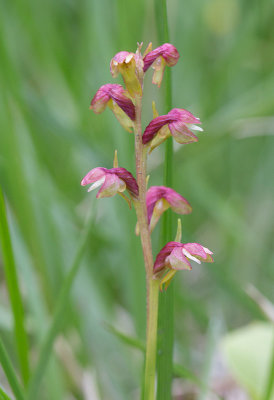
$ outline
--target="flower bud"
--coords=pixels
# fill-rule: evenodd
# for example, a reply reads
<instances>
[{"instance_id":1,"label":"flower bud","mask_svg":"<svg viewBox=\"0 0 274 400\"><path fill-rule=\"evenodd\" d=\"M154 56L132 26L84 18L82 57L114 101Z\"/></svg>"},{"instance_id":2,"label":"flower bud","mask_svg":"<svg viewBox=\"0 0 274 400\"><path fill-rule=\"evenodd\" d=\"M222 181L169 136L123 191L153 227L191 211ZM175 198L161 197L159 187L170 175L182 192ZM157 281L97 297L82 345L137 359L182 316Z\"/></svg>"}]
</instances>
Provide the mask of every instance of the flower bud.
<instances>
[{"instance_id":1,"label":"flower bud","mask_svg":"<svg viewBox=\"0 0 274 400\"><path fill-rule=\"evenodd\" d=\"M134 53L127 52L125 51L121 51L114 56L111 61L110 66L110 70L113 77L117 77L119 73L121 73L125 84L126 88L131 96L134 97L142 94L142 90L140 82L138 78L138 74L136 70L136 60L138 65L140 61Z\"/></svg>"},{"instance_id":2,"label":"flower bud","mask_svg":"<svg viewBox=\"0 0 274 400\"><path fill-rule=\"evenodd\" d=\"M163 77L164 70L166 66L172 66L176 65L180 56L176 48L172 44L166 43L161 46L147 53L144 58L144 73L151 65L154 71L152 82L153 84L157 84L159 88L160 87Z\"/></svg>"},{"instance_id":3,"label":"flower bud","mask_svg":"<svg viewBox=\"0 0 274 400\"><path fill-rule=\"evenodd\" d=\"M128 96L128 94L121 85L115 84L107 84L100 87L93 98L91 102L90 108L96 113L100 113L104 111L107 105L111 109L118 120L125 129L130 132L132 131L133 122L131 122L135 120L135 107L131 100Z\"/></svg>"}]
</instances>

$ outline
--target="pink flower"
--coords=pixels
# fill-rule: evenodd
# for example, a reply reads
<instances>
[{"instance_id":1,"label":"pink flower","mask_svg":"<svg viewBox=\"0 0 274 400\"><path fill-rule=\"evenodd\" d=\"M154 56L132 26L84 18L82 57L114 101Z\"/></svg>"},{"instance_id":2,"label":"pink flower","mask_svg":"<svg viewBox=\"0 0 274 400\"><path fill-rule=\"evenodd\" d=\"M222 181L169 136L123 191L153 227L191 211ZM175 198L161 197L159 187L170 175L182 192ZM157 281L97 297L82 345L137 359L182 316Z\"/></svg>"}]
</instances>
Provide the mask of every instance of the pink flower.
<instances>
[{"instance_id":1,"label":"pink flower","mask_svg":"<svg viewBox=\"0 0 274 400\"><path fill-rule=\"evenodd\" d=\"M160 87L162 81L164 70L166 65L168 66L172 66L176 65L180 56L176 48L172 44L166 43L159 47L149 52L144 58L144 73L151 65L154 70L153 78L152 83L156 84Z\"/></svg>"},{"instance_id":2,"label":"pink flower","mask_svg":"<svg viewBox=\"0 0 274 400\"><path fill-rule=\"evenodd\" d=\"M161 250L158 254L155 261L154 266L154 272L157 273L165 269L166 268L174 270L185 270L183 269L191 270L192 268L189 260L196 261L199 265L201 261L208 262L213 262L212 254L213 254L210 250L197 243L187 243L185 244L177 242L168 242Z\"/></svg>"},{"instance_id":3,"label":"pink flower","mask_svg":"<svg viewBox=\"0 0 274 400\"><path fill-rule=\"evenodd\" d=\"M92 184L88 191L93 190L101 185L102 185L96 196L97 198L110 197L114 196L117 193L123 192L127 189L130 195L134 198L138 198L138 187L137 183L135 179L130 172L123 168L115 168L109 169L98 167L91 170L83 179L81 183L82 186Z\"/></svg>"},{"instance_id":4,"label":"pink flower","mask_svg":"<svg viewBox=\"0 0 274 400\"><path fill-rule=\"evenodd\" d=\"M189 214L192 210L192 208L186 199L172 189L164 186L153 186L148 189L146 196L146 201L148 217L148 221L151 231L153 230L157 223L160 217L164 211L171 207L173 211L179 214Z\"/></svg>"},{"instance_id":5,"label":"pink flower","mask_svg":"<svg viewBox=\"0 0 274 400\"><path fill-rule=\"evenodd\" d=\"M201 124L200 119L195 117L192 113L184 109L179 109L175 108L170 111L167 115L158 116L151 121L144 131L142 140L144 145L150 142L150 149L152 150L172 135L178 143L185 144L198 141L198 137L193 134L191 130L203 131L203 129L194 124Z\"/></svg>"},{"instance_id":6,"label":"pink flower","mask_svg":"<svg viewBox=\"0 0 274 400\"><path fill-rule=\"evenodd\" d=\"M120 72L121 73L126 87L131 96L135 97L136 94L140 95L142 94L142 90L140 82L138 78L138 72L136 69L136 62L139 63L139 58L133 53L125 51L121 51L115 55L112 59L110 63L110 70L113 77L116 78Z\"/></svg>"},{"instance_id":7,"label":"pink flower","mask_svg":"<svg viewBox=\"0 0 274 400\"><path fill-rule=\"evenodd\" d=\"M107 105L111 109L120 123L124 126L126 130L131 131L132 123L135 119L135 107L127 93L121 85L117 84L107 84L100 87L93 98L91 102L90 108L96 113L100 113L104 111Z\"/></svg>"}]
</instances>

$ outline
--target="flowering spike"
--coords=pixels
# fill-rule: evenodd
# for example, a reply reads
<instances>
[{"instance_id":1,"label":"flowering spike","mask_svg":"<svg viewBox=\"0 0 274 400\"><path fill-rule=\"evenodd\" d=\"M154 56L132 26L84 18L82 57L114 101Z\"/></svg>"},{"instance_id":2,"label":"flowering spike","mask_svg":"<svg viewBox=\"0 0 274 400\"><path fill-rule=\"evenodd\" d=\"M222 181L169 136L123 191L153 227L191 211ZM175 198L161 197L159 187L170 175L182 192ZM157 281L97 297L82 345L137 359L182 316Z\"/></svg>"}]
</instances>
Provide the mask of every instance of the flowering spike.
<instances>
[{"instance_id":1,"label":"flowering spike","mask_svg":"<svg viewBox=\"0 0 274 400\"><path fill-rule=\"evenodd\" d=\"M118 168L118 158L117 151L116 149L114 153L113 168Z\"/></svg>"},{"instance_id":2,"label":"flowering spike","mask_svg":"<svg viewBox=\"0 0 274 400\"><path fill-rule=\"evenodd\" d=\"M156 117L149 124L144 131L142 140L144 145L150 143L150 151L151 151L171 135L172 135L177 142L182 144L186 144L198 141L198 137L193 134L191 130L196 130L203 131L203 129L194 124L201 124L200 119L195 117L192 113L184 109L172 109L168 114Z\"/></svg>"},{"instance_id":3,"label":"flowering spike","mask_svg":"<svg viewBox=\"0 0 274 400\"><path fill-rule=\"evenodd\" d=\"M121 85L115 84L107 84L100 87L93 98L91 102L90 108L96 113L100 113L104 111L107 105L111 109L118 120L125 129L130 132L132 131L133 123L135 119L135 107L131 100L128 96L128 94Z\"/></svg>"},{"instance_id":4,"label":"flowering spike","mask_svg":"<svg viewBox=\"0 0 274 400\"><path fill-rule=\"evenodd\" d=\"M116 193L123 192L127 189L131 197L137 198L139 193L137 183L135 179L130 172L123 168L115 168L109 169L98 167L90 171L82 180L81 185L84 186L92 183L92 185L88 191L93 190L101 185L102 185L96 196L97 198L110 197L114 196Z\"/></svg>"},{"instance_id":5,"label":"flowering spike","mask_svg":"<svg viewBox=\"0 0 274 400\"><path fill-rule=\"evenodd\" d=\"M161 46L147 53L144 58L144 73L151 65L154 70L153 78L152 83L157 84L159 88L162 81L164 70L166 65L169 66L173 66L177 64L179 58L179 54L176 48L172 44L166 43Z\"/></svg>"},{"instance_id":6,"label":"flowering spike","mask_svg":"<svg viewBox=\"0 0 274 400\"><path fill-rule=\"evenodd\" d=\"M182 227L181 220L180 217L177 221L177 232L175 238L175 240L173 241L177 242L181 242L182 236Z\"/></svg>"},{"instance_id":7,"label":"flowering spike","mask_svg":"<svg viewBox=\"0 0 274 400\"><path fill-rule=\"evenodd\" d=\"M110 70L113 77L116 78L120 72L121 73L126 87L130 95L134 97L142 94L142 90L140 82L137 76L136 69L136 61L139 61L139 57L132 53L125 51L121 51L115 55L112 59L110 63Z\"/></svg>"},{"instance_id":8,"label":"flowering spike","mask_svg":"<svg viewBox=\"0 0 274 400\"><path fill-rule=\"evenodd\" d=\"M147 192L146 197L146 201L148 217L148 221L151 232L156 225L159 219L163 212L170 208L175 212L179 214L189 214L192 210L192 208L186 199L172 189L164 186L151 186Z\"/></svg>"}]
</instances>

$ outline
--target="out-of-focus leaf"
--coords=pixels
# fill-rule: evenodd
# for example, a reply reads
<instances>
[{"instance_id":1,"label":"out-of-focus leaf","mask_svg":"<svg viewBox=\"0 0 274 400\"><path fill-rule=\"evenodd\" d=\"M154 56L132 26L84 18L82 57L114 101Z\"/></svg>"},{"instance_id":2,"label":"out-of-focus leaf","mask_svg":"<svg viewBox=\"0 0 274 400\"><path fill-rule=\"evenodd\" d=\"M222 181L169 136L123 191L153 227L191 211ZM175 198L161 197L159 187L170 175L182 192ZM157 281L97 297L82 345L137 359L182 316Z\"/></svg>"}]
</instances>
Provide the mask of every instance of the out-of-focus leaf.
<instances>
[{"instance_id":1,"label":"out-of-focus leaf","mask_svg":"<svg viewBox=\"0 0 274 400\"><path fill-rule=\"evenodd\" d=\"M274 341L274 329L272 324L268 323L254 323L228 334L222 339L221 346L231 372L239 383L248 391L252 399L257 400L261 400L263 397L268 377L268 372L270 367L272 350ZM270 398L270 400L274 400L274 392Z\"/></svg>"},{"instance_id":2,"label":"out-of-focus leaf","mask_svg":"<svg viewBox=\"0 0 274 400\"><path fill-rule=\"evenodd\" d=\"M11 399L4 391L0 386L0 400L11 400Z\"/></svg>"}]
</instances>

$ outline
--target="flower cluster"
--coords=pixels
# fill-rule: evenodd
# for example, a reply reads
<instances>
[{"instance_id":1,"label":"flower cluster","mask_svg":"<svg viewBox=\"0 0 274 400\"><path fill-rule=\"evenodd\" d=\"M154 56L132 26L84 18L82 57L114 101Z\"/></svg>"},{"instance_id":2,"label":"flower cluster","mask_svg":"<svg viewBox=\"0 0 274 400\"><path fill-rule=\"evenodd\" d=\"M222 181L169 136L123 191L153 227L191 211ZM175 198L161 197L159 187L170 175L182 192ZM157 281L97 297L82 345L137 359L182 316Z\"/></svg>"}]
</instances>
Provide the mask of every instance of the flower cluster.
<instances>
[{"instance_id":1,"label":"flower cluster","mask_svg":"<svg viewBox=\"0 0 274 400\"><path fill-rule=\"evenodd\" d=\"M129 171L118 166L117 153L114 160L113 168L109 169L101 167L94 168L84 177L81 183L83 186L91 184L89 191L101 186L97 194L96 198L111 197L117 193L126 199L129 205L134 204L137 215L137 232L140 232L145 260L151 259L145 253L151 251L151 242L148 247L146 242L161 216L169 208L179 214L189 214L192 210L191 206L188 201L173 189L163 186L153 186L146 190L146 186L144 181L146 177L145 162L141 164L140 160L146 158L148 153L167 139L172 136L178 143L187 144L198 141L198 137L192 131L202 131L200 119L194 116L191 112L181 108L174 108L165 115L159 115L153 103L153 119L140 134L141 118L141 102L143 91L144 77L149 68L153 69L152 83L160 87L166 65L170 67L177 64L179 57L179 53L173 45L166 43L152 51L151 42L142 56L141 51L142 45L138 45L136 53L124 51L117 53L110 62L110 70L112 77L116 78L121 73L125 87L119 84L106 84L100 87L93 98L90 107L95 113L102 113L108 106L125 129L130 132L134 131L136 139L135 144L139 143L135 148L137 181ZM152 269L153 279L160 279L161 285L167 287L177 270L184 269L191 269L190 261L201 262L212 262L212 252L205 247L197 243L181 243L178 234L175 241L167 243L157 255L154 265L147 265L147 270ZM129 197L124 194L126 190Z\"/></svg>"}]
</instances>

